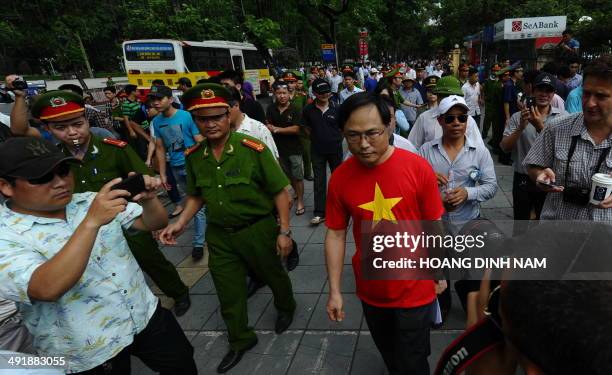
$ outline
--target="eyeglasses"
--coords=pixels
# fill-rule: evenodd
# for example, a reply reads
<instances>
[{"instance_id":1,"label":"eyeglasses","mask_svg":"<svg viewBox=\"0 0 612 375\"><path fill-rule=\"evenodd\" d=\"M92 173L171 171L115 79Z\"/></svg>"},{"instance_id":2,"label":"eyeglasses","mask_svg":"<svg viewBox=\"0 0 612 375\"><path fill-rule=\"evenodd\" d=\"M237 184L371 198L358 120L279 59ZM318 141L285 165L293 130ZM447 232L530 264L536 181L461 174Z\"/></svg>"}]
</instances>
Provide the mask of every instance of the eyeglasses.
<instances>
[{"instance_id":1,"label":"eyeglasses","mask_svg":"<svg viewBox=\"0 0 612 375\"><path fill-rule=\"evenodd\" d=\"M351 144L359 143L363 135L368 143L370 143L374 141L383 134L385 133L386 127L381 130L372 130L362 133L355 132L351 132L345 133L345 137L348 143L353 143Z\"/></svg>"},{"instance_id":2,"label":"eyeglasses","mask_svg":"<svg viewBox=\"0 0 612 375\"><path fill-rule=\"evenodd\" d=\"M27 179L28 183L35 185L39 185L46 184L52 181L56 175L62 178L66 177L70 172L70 165L66 162L62 162L49 172L41 177L31 179Z\"/></svg>"},{"instance_id":3,"label":"eyeglasses","mask_svg":"<svg viewBox=\"0 0 612 375\"><path fill-rule=\"evenodd\" d=\"M200 122L204 123L207 122L216 122L214 123L220 122L223 118L229 114L229 112L225 112L225 113L219 115L211 116L201 116L193 115L194 120Z\"/></svg>"},{"instance_id":4,"label":"eyeglasses","mask_svg":"<svg viewBox=\"0 0 612 375\"><path fill-rule=\"evenodd\" d=\"M456 119L461 123L465 123L467 120L469 115L463 114L459 115L446 115L444 116L444 120L446 124L452 124L455 120Z\"/></svg>"}]
</instances>

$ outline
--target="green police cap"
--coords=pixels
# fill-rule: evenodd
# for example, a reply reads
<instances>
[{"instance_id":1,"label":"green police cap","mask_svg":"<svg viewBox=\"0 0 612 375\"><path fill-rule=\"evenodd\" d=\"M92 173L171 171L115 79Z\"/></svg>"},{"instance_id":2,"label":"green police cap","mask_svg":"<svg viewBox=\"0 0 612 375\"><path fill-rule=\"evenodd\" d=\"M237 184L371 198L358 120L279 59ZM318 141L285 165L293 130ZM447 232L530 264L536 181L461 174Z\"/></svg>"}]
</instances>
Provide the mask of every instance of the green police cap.
<instances>
[{"instance_id":1,"label":"green police cap","mask_svg":"<svg viewBox=\"0 0 612 375\"><path fill-rule=\"evenodd\" d=\"M457 95L463 97L464 95L461 89L461 84L459 80L455 77L451 75L441 77L438 81L435 88L433 89L433 93L437 95Z\"/></svg>"},{"instance_id":2,"label":"green police cap","mask_svg":"<svg viewBox=\"0 0 612 375\"><path fill-rule=\"evenodd\" d=\"M44 121L57 120L63 120L77 116L84 112L84 104L83 97L70 91L53 90L39 96L33 104L31 111L33 117Z\"/></svg>"},{"instance_id":3,"label":"green police cap","mask_svg":"<svg viewBox=\"0 0 612 375\"><path fill-rule=\"evenodd\" d=\"M181 101L184 105L187 111L191 111L199 108L222 107L230 107L229 103L231 100L231 93L223 85L212 83L204 83L195 86L186 91L181 97Z\"/></svg>"}]
</instances>

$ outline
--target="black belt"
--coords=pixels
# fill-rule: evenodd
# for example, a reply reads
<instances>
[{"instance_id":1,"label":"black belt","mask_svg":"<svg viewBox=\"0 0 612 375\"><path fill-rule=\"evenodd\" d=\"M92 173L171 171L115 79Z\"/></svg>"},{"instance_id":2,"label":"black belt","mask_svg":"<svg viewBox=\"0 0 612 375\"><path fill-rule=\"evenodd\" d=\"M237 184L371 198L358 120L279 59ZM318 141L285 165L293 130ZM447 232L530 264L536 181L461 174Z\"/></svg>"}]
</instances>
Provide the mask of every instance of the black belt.
<instances>
[{"instance_id":1,"label":"black belt","mask_svg":"<svg viewBox=\"0 0 612 375\"><path fill-rule=\"evenodd\" d=\"M235 233L253 225L262 220L269 217L271 215L266 215L264 216L260 216L253 218L246 223L241 225L233 226L225 226L221 225L213 224L212 225L219 228L228 233Z\"/></svg>"}]
</instances>

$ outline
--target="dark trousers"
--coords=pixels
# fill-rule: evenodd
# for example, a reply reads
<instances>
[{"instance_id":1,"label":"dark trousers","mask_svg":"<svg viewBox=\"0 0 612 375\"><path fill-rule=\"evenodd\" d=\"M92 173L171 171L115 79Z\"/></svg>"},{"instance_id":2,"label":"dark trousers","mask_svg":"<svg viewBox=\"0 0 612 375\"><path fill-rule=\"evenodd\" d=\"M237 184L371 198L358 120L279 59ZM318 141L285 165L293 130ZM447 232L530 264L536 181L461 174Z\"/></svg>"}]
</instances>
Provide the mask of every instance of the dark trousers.
<instances>
[{"instance_id":1,"label":"dark trousers","mask_svg":"<svg viewBox=\"0 0 612 375\"><path fill-rule=\"evenodd\" d=\"M310 138L304 135L301 135L300 138L304 152L302 154L304 174L304 178L309 179L312 177L312 162L310 152L311 147L311 143Z\"/></svg>"},{"instance_id":2,"label":"dark trousers","mask_svg":"<svg viewBox=\"0 0 612 375\"><path fill-rule=\"evenodd\" d=\"M342 163L342 150L340 147L336 153L328 154L321 154L312 148L311 153L311 157L314 176L314 216L318 216L325 217L326 194L327 186L327 164L332 172Z\"/></svg>"},{"instance_id":3,"label":"dark trousers","mask_svg":"<svg viewBox=\"0 0 612 375\"><path fill-rule=\"evenodd\" d=\"M161 251L157 242L153 237L151 232L138 232L134 234L130 233L125 233L126 240L131 251L140 267L155 283L166 296L175 299L185 296L188 292L188 288L182 281L176 269L172 263L166 259L164 255Z\"/></svg>"},{"instance_id":4,"label":"dark trousers","mask_svg":"<svg viewBox=\"0 0 612 375\"><path fill-rule=\"evenodd\" d=\"M125 375L131 373L131 366L130 355L136 356L150 368L163 375L188 374L197 374L198 372L193 358L194 350L175 318L170 311L159 305L144 330L134 336L134 342L126 347L114 357L103 364L80 374L93 375Z\"/></svg>"},{"instance_id":5,"label":"dark trousers","mask_svg":"<svg viewBox=\"0 0 612 375\"><path fill-rule=\"evenodd\" d=\"M531 211L535 210L535 219L539 220L540 216L546 197L546 192L539 190L533 181L525 174L514 172L512 195L513 197L513 213L515 222L514 229L514 235L524 233L527 229L529 223L519 221L530 220L531 218Z\"/></svg>"},{"instance_id":6,"label":"dark trousers","mask_svg":"<svg viewBox=\"0 0 612 375\"><path fill-rule=\"evenodd\" d=\"M362 301L364 315L373 339L386 365L390 375L430 375L430 370L427 358L430 354L430 329L432 322L432 314L433 304L412 308L383 308L370 305Z\"/></svg>"},{"instance_id":7,"label":"dark trousers","mask_svg":"<svg viewBox=\"0 0 612 375\"><path fill-rule=\"evenodd\" d=\"M170 199L175 205L180 203L181 202L181 198L176 179L172 171L171 165L168 163L166 163L166 175L168 184L171 186L171 189L167 191L167 193Z\"/></svg>"}]
</instances>

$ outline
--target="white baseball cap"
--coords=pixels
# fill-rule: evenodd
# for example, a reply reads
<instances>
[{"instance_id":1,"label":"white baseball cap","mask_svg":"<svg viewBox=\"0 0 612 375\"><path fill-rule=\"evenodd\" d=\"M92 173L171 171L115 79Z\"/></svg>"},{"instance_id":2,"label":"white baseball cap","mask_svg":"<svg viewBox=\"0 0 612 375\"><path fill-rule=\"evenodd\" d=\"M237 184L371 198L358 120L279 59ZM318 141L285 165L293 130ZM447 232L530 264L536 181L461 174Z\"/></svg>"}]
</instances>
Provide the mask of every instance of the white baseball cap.
<instances>
[{"instance_id":1,"label":"white baseball cap","mask_svg":"<svg viewBox=\"0 0 612 375\"><path fill-rule=\"evenodd\" d=\"M377 69L373 67L373 68L370 69L370 73L378 73L378 69Z\"/></svg>"},{"instance_id":2,"label":"white baseball cap","mask_svg":"<svg viewBox=\"0 0 612 375\"><path fill-rule=\"evenodd\" d=\"M456 95L451 95L441 100L441 101L437 109L437 115L440 116L446 114L452 107L456 106L460 106L464 108L469 111L469 108L466 103L463 97Z\"/></svg>"}]
</instances>

